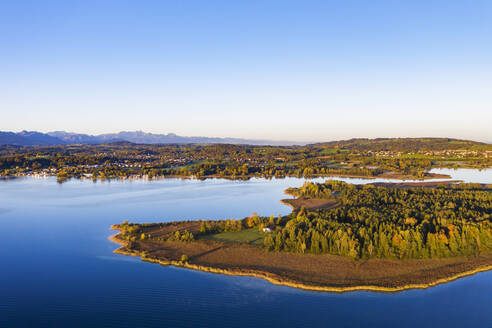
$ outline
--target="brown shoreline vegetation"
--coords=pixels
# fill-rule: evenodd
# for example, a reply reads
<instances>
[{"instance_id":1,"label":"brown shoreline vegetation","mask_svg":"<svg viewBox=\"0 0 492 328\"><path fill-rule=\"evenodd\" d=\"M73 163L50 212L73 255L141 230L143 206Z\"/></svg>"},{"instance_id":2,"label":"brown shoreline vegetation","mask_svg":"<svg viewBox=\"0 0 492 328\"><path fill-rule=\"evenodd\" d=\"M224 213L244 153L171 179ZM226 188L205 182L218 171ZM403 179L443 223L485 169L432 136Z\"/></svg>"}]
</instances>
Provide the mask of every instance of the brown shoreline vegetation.
<instances>
[{"instance_id":1,"label":"brown shoreline vegetation","mask_svg":"<svg viewBox=\"0 0 492 328\"><path fill-rule=\"evenodd\" d=\"M250 276L264 279L274 284L314 291L345 292L363 290L381 292L396 292L411 289L424 289L480 272L492 270L492 254L483 254L473 257L460 257L437 259L394 260L384 259L354 260L346 257L327 254L318 255L283 252L267 252L261 248L246 244L229 243L200 239L191 242L167 241L155 241L150 238L136 241L130 246L128 242L120 238L119 233L108 238L112 241L122 246L113 252L125 255L140 256L143 261L227 275ZM170 235L174 231L184 229L195 231L201 226L197 220L187 222L177 222L164 229L146 230L147 235L155 237ZM119 225L113 225L110 229L119 230ZM186 253L186 261L181 257Z\"/></svg>"},{"instance_id":2,"label":"brown shoreline vegetation","mask_svg":"<svg viewBox=\"0 0 492 328\"><path fill-rule=\"evenodd\" d=\"M297 198L295 199L284 199L280 200L280 202L293 208L293 210L298 210L303 207L308 210L325 209L334 209L342 205L341 203L333 199L307 199Z\"/></svg>"}]
</instances>

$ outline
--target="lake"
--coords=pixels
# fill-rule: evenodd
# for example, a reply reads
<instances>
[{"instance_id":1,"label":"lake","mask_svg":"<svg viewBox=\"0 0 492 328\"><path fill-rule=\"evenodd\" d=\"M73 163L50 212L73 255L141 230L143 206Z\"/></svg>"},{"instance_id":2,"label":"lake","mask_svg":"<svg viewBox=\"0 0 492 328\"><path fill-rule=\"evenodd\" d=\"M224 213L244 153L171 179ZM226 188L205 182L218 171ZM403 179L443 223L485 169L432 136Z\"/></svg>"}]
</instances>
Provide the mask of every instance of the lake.
<instances>
[{"instance_id":1,"label":"lake","mask_svg":"<svg viewBox=\"0 0 492 328\"><path fill-rule=\"evenodd\" d=\"M151 181L115 181L94 183L87 180L72 180L60 185L54 178L20 178L0 182L0 327L254 327L298 327L302 326L325 327L492 327L492 271L484 272L425 290L413 290L392 294L368 292L353 292L341 294L312 292L274 285L258 278L225 276L147 263L136 258L111 253L119 246L106 239L115 232L108 229L110 225L127 220L135 222L155 222L188 219L212 219L241 218L256 212L261 215L287 214L291 209L279 202L286 187L303 185L303 179L289 178L276 180L254 179L247 181L233 181L214 179L204 181L171 179ZM451 174L455 178L471 182L492 183L492 170L442 170L432 172ZM376 180L340 179L348 182L367 183Z\"/></svg>"}]
</instances>

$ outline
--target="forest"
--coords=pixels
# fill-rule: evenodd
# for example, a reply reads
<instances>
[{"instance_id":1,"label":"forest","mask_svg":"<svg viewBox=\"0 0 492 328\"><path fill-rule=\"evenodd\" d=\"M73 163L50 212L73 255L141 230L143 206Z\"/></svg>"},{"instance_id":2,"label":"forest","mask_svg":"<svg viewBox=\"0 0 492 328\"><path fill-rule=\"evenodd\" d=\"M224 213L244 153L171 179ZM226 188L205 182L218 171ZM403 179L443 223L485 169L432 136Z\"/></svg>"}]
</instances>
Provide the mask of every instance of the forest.
<instances>
[{"instance_id":1,"label":"forest","mask_svg":"<svg viewBox=\"0 0 492 328\"><path fill-rule=\"evenodd\" d=\"M285 225L276 228L274 233L265 238L265 247L270 250L295 252L326 253L347 256L354 258L390 258L401 259L434 258L477 255L484 251L492 251L492 192L479 184L458 184L451 187L423 188L396 188L376 187L372 185L357 185L331 180L322 184L306 183L301 188L289 188L288 193L304 198L335 198L341 202L343 206L330 210L307 211L303 209L292 213Z\"/></svg>"}]
</instances>

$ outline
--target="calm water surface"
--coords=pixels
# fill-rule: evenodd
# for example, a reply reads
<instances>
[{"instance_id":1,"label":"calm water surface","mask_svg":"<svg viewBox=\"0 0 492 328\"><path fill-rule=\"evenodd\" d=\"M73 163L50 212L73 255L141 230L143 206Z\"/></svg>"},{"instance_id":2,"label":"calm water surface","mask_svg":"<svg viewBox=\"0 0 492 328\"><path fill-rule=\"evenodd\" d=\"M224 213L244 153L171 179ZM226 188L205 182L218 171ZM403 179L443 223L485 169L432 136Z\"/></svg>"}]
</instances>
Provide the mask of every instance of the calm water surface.
<instances>
[{"instance_id":1,"label":"calm water surface","mask_svg":"<svg viewBox=\"0 0 492 328\"><path fill-rule=\"evenodd\" d=\"M53 178L41 179L23 178L0 182L0 327L277 327L300 327L310 325L316 327L492 327L492 272L482 273L426 290L415 290L392 294L357 292L341 294L309 292L274 285L257 278L224 276L150 264L135 258L111 253L118 246L106 240L112 233L108 226L126 219L136 222L151 222L181 219L207 219L242 218L254 211L262 215L287 214L291 209L280 203L285 187L302 185L303 179L266 180L254 179L244 182L221 180L192 181L184 180L90 182L73 180L59 186ZM492 169L479 172L462 170L450 171L451 176L467 181L492 183ZM366 184L369 180L343 179Z\"/></svg>"}]
</instances>

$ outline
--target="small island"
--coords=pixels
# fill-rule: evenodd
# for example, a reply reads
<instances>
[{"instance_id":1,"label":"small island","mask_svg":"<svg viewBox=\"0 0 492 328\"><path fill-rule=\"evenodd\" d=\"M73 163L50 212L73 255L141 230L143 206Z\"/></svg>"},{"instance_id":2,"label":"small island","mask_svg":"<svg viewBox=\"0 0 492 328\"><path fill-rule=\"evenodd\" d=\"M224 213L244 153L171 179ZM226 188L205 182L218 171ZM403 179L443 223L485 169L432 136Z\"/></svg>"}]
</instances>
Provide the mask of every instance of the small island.
<instances>
[{"instance_id":1,"label":"small island","mask_svg":"<svg viewBox=\"0 0 492 328\"><path fill-rule=\"evenodd\" d=\"M357 185L328 179L325 183L305 183L301 188L290 188L285 191L296 198L282 201L294 208L290 215L263 217L254 214L241 220L208 220L139 224L125 222L111 227L121 232L109 238L122 246L115 253L139 256L145 261L216 273L259 277L276 284L317 291L342 292L360 290L391 292L417 288L425 288L450 281L479 272L492 269L492 185L461 183L455 181L411 183L380 183Z\"/></svg>"}]
</instances>

